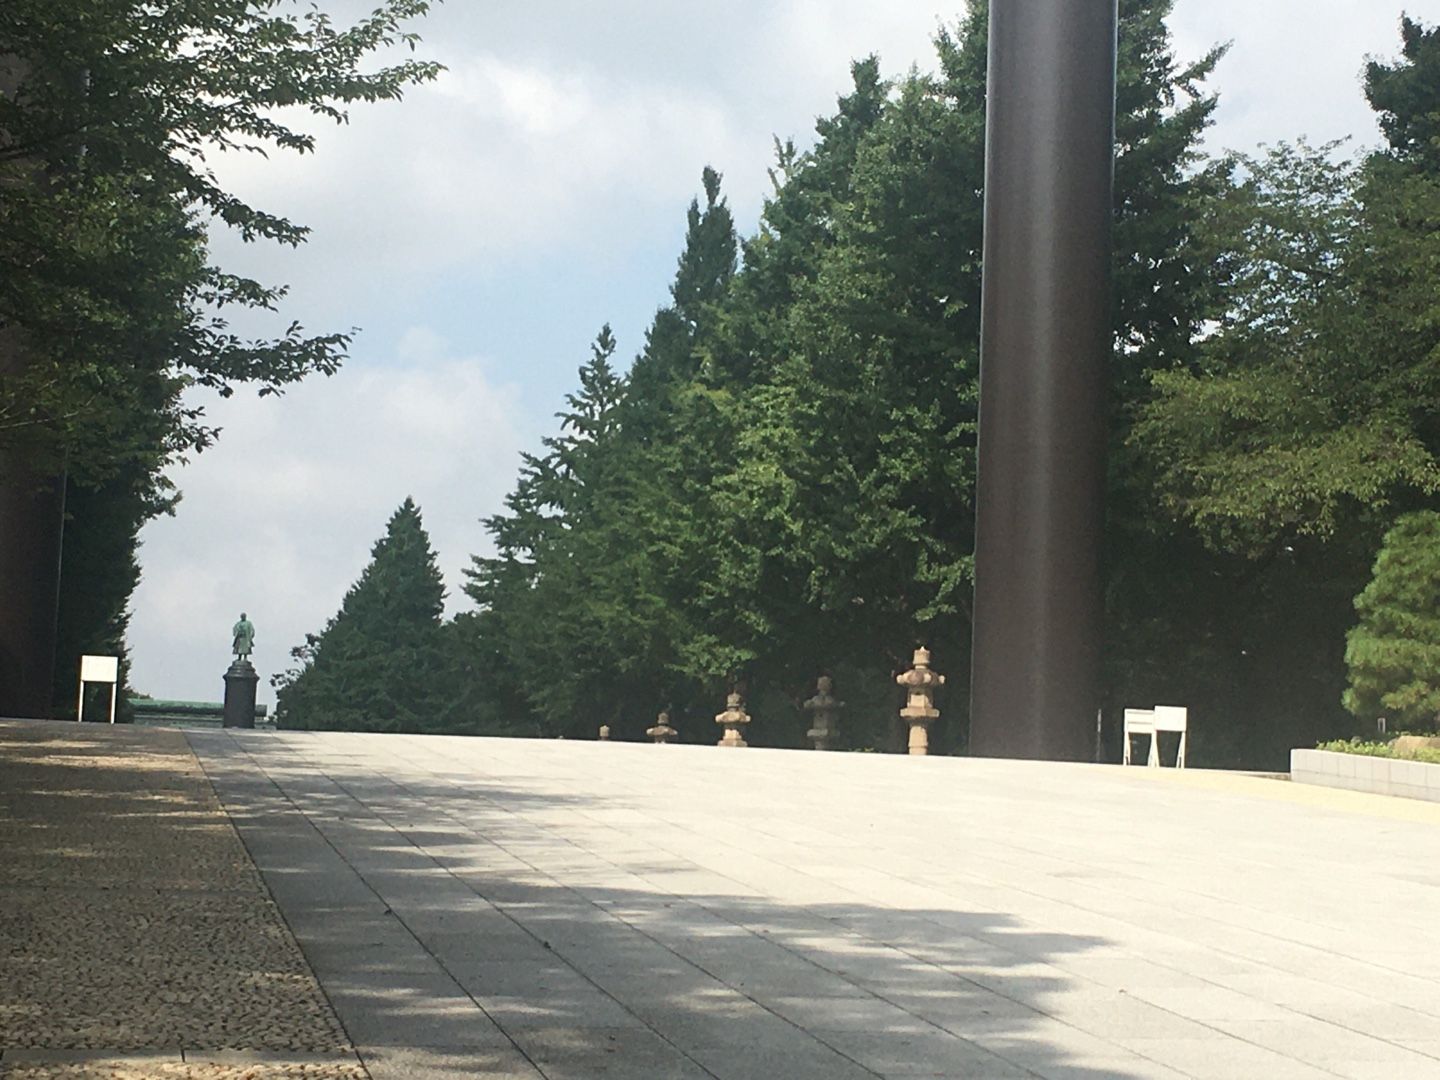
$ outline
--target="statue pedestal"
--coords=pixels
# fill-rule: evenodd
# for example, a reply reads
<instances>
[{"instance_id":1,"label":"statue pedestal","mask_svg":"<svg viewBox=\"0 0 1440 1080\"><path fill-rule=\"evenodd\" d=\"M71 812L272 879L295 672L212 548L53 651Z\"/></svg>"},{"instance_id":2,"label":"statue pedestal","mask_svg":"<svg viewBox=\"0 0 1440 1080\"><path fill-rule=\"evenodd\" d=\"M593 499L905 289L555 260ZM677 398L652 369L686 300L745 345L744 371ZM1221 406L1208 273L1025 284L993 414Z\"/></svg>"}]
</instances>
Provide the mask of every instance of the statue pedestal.
<instances>
[{"instance_id":1,"label":"statue pedestal","mask_svg":"<svg viewBox=\"0 0 1440 1080\"><path fill-rule=\"evenodd\" d=\"M248 660L237 659L224 675L225 687L223 717L223 727L253 729L255 725L256 693L259 676L252 664Z\"/></svg>"}]
</instances>

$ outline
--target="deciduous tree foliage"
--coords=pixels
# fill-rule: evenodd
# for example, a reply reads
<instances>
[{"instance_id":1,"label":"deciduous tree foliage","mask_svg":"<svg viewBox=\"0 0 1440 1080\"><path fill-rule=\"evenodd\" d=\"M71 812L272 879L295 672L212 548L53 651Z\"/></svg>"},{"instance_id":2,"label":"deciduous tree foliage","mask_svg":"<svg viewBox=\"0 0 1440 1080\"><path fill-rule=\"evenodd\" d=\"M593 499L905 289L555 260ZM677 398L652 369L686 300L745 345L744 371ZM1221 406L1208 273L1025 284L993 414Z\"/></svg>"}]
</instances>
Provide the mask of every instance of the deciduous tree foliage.
<instances>
[{"instance_id":1,"label":"deciduous tree foliage","mask_svg":"<svg viewBox=\"0 0 1440 1080\"><path fill-rule=\"evenodd\" d=\"M334 372L344 355L351 331L309 333L296 321L270 339L244 337L229 326L234 312L279 310L286 288L228 272L208 259L209 229L234 228L247 240L299 244L308 230L224 190L208 167L216 153L310 152L315 138L292 125L296 110L342 122L351 103L399 98L406 86L435 77L439 66L421 59L376 66L369 61L382 49L416 42L405 26L427 10L426 0L377 0L375 11L349 26L337 25L319 9L277 0L65 0L7 0L0 8L0 479L68 473L72 498L62 579L62 643L113 651L135 580L135 538L143 522L176 502L161 470L187 453L203 450L216 436L187 387L229 394L246 383L270 394L309 374ZM120 526L124 540L97 541L90 531Z\"/></svg>"},{"instance_id":2,"label":"deciduous tree foliage","mask_svg":"<svg viewBox=\"0 0 1440 1080\"><path fill-rule=\"evenodd\" d=\"M1440 489L1440 387L1435 368L1440 336L1440 174L1431 131L1440 101L1440 87L1426 75L1440 62L1440 37L1407 19L1402 22L1403 58L1369 64L1364 87L1389 144L1355 163L1339 160L1334 148L1285 145L1223 163L1231 178L1196 226L1226 280L1192 369L1156 373L1154 398L1142 405L1129 447L1151 472L1154 500L1206 546L1198 562L1212 565L1215 581L1196 609L1232 655L1230 686L1240 691L1227 707L1248 714L1254 732L1272 731L1271 761L1284 747L1343 732L1344 634L1355 618L1349 601L1363 585L1380 538L1399 514L1434 506Z\"/></svg>"},{"instance_id":3,"label":"deciduous tree foliage","mask_svg":"<svg viewBox=\"0 0 1440 1080\"><path fill-rule=\"evenodd\" d=\"M315 137L292 128L278 108L289 107L342 122L349 103L398 98L406 86L436 76L438 65L416 59L366 72L363 65L376 50L416 40L403 26L428 8L426 0L386 0L353 27L337 27L322 11L270 0L217 4L203 0L84 0L58 5L45 0L10 0L0 12L0 49L15 86L0 97L0 229L0 321L22 330L29 361L0 393L0 445L62 454L69 469L102 471L115 463L110 447L125 428L116 413L155 411L144 384L162 374L177 387L191 382L226 394L247 381L269 393L312 372L334 371L347 340L345 333L309 336L295 323L277 339L246 340L229 331L226 308L274 308L286 291L208 265L204 238L211 223L234 227L244 239L300 244L308 230L222 189L206 162L218 152L312 151ZM174 449L204 445L206 430L172 398L167 403Z\"/></svg>"}]
</instances>

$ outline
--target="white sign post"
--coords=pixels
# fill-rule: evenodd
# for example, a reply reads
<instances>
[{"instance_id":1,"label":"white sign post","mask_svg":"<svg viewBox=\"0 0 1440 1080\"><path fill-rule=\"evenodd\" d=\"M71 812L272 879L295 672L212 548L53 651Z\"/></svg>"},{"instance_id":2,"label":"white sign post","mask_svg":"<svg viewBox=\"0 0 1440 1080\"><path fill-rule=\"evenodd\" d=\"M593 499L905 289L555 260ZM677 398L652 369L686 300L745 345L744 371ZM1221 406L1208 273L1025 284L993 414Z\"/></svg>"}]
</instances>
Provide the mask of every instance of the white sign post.
<instances>
[{"instance_id":1,"label":"white sign post","mask_svg":"<svg viewBox=\"0 0 1440 1080\"><path fill-rule=\"evenodd\" d=\"M111 656L83 655L80 660L79 691L77 701L77 722L83 721L84 694L86 682L109 683L111 688L109 712L109 723L115 723L118 675L118 658Z\"/></svg>"}]
</instances>

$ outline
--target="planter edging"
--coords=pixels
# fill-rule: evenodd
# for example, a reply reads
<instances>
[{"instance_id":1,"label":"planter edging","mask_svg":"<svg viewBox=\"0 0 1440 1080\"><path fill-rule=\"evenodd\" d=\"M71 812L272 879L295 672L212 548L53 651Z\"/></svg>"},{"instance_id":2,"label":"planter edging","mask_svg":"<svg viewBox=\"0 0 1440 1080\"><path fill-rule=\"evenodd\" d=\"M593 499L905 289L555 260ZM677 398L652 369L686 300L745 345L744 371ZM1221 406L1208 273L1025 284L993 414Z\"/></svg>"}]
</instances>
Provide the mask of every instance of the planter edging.
<instances>
[{"instance_id":1,"label":"planter edging","mask_svg":"<svg viewBox=\"0 0 1440 1080\"><path fill-rule=\"evenodd\" d=\"M1291 753L1291 780L1295 782L1435 802L1440 802L1440 764L1313 749L1293 749Z\"/></svg>"}]
</instances>

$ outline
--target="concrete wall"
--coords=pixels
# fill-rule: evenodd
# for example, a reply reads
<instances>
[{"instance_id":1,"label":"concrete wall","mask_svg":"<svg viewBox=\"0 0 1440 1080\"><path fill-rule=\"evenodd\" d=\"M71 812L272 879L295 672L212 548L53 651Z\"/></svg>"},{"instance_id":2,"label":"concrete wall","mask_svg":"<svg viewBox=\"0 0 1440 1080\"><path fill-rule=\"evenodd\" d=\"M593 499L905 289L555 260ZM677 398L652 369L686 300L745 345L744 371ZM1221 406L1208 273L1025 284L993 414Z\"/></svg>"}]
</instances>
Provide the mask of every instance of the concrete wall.
<instances>
[{"instance_id":1,"label":"concrete wall","mask_svg":"<svg viewBox=\"0 0 1440 1080\"><path fill-rule=\"evenodd\" d=\"M1420 762L1317 750L1294 749L1291 753L1291 781L1331 787L1440 802L1440 765Z\"/></svg>"}]
</instances>

